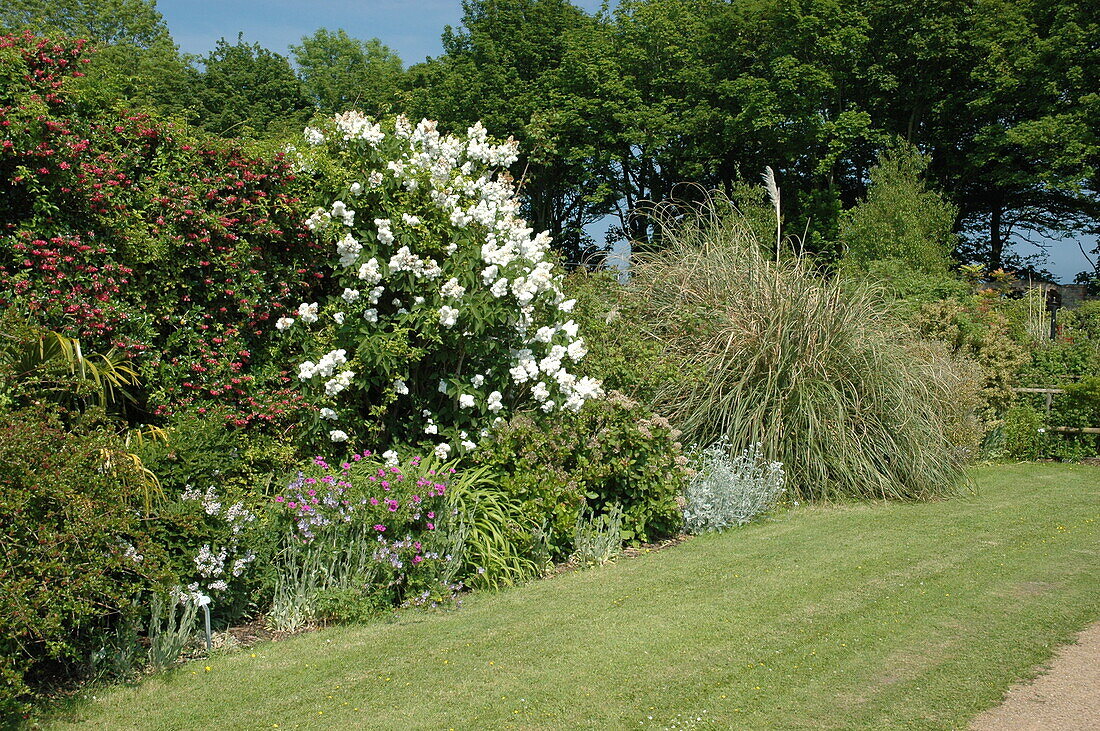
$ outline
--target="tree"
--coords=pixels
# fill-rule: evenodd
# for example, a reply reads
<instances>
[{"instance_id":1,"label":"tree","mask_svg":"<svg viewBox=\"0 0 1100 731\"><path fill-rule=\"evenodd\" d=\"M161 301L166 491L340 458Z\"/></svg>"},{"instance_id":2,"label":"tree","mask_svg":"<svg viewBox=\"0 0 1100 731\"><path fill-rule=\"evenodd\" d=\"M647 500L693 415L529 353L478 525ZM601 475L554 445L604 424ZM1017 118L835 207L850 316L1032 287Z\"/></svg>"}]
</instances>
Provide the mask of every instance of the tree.
<instances>
[{"instance_id":1,"label":"tree","mask_svg":"<svg viewBox=\"0 0 1100 731\"><path fill-rule=\"evenodd\" d=\"M984 0L976 4L952 0L916 5L895 0L873 0L868 4L875 44L874 62L880 72L891 79L890 92L874 99L875 114L889 130L905 137L931 155L930 174L960 207L956 227L968 235L963 254L996 270L1008 261L1007 250L1012 242L1040 241L1037 236L1096 229L1100 216L1097 198L1100 151L1100 94L1100 53L1096 41L1100 32L1097 4L1069 0Z\"/></svg>"},{"instance_id":2,"label":"tree","mask_svg":"<svg viewBox=\"0 0 1100 731\"><path fill-rule=\"evenodd\" d=\"M443 40L445 55L410 68L409 108L412 115L439 119L446 128L460 132L479 119L496 137L516 137L523 155L512 169L521 185L526 214L533 228L550 230L556 245L571 262L580 262L592 245L583 228L609 210L611 194L595 175L591 156L601 154L592 120L578 118L575 109L585 103L563 81L565 57L571 41L592 32L596 21L567 0L465 0L462 27L445 29Z\"/></svg>"},{"instance_id":3,"label":"tree","mask_svg":"<svg viewBox=\"0 0 1100 731\"><path fill-rule=\"evenodd\" d=\"M132 105L152 107L186 116L192 93L190 86L192 74L171 37L167 26L152 0L101 0L97 2L82 0L57 0L49 3L38 0L12 0L0 7L0 27L12 30L28 29L40 35L54 37L63 36L89 40L97 50L85 71L87 75L82 84L86 93L105 99L121 99Z\"/></svg>"},{"instance_id":4,"label":"tree","mask_svg":"<svg viewBox=\"0 0 1100 731\"><path fill-rule=\"evenodd\" d=\"M375 117L394 110L404 68L400 57L375 37L366 42L350 37L342 28L332 33L322 27L309 36L304 36L300 45L291 47L298 74L308 95L320 111L331 114L356 109Z\"/></svg>"},{"instance_id":5,"label":"tree","mask_svg":"<svg viewBox=\"0 0 1100 731\"><path fill-rule=\"evenodd\" d=\"M196 101L200 109L199 125L207 130L223 136L246 137L259 135L274 136L293 130L297 132L313 113L314 108L286 58L257 44L248 44L243 41L243 34L239 34L237 43L231 45L223 38L218 41L214 50L200 60L204 70L198 75Z\"/></svg>"},{"instance_id":6,"label":"tree","mask_svg":"<svg viewBox=\"0 0 1100 731\"><path fill-rule=\"evenodd\" d=\"M870 171L870 184L866 198L843 214L840 225L840 239L845 248L845 259L856 266L865 268L875 261L893 261L906 270L933 274L946 272L957 237L953 232L957 209L938 193L927 188L922 178L929 161L909 144L902 142L881 153L876 165Z\"/></svg>"}]
</instances>

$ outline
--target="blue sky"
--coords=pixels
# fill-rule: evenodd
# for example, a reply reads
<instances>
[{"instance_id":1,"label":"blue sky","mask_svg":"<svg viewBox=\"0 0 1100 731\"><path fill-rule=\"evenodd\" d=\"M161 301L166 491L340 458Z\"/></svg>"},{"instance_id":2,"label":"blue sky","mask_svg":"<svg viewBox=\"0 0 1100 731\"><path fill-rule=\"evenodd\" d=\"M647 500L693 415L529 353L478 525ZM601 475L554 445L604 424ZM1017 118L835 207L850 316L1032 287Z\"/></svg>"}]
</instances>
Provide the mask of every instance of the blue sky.
<instances>
[{"instance_id":1,"label":"blue sky","mask_svg":"<svg viewBox=\"0 0 1100 731\"><path fill-rule=\"evenodd\" d=\"M322 27L332 30L342 28L351 36L365 40L375 36L398 54L407 65L441 54L440 37L446 25L458 26L462 15L461 0L200 0L158 0L157 8L164 17L175 41L185 53L203 54L212 49L219 38L235 41L238 32L243 32L246 41L259 43L266 48L284 54L303 37ZM603 0L573 0L574 4L591 12L598 11Z\"/></svg>"},{"instance_id":2,"label":"blue sky","mask_svg":"<svg viewBox=\"0 0 1100 731\"><path fill-rule=\"evenodd\" d=\"M375 36L398 54L407 65L441 54L440 36L446 25L458 26L462 17L461 0L158 0L157 7L165 19L175 41L184 53L203 54L213 49L216 41L223 37L232 42L242 31L247 42L256 42L273 51L288 55L290 45L319 28L343 29L351 36L365 40ZM1053 243L1047 267L1062 281L1070 282L1076 273L1090 267L1073 242ZM574 4L591 12L599 11L603 0L573 0ZM1036 247L1024 246L1019 251L1024 254L1036 253ZM1084 248L1091 249L1096 243L1090 240Z\"/></svg>"}]
</instances>

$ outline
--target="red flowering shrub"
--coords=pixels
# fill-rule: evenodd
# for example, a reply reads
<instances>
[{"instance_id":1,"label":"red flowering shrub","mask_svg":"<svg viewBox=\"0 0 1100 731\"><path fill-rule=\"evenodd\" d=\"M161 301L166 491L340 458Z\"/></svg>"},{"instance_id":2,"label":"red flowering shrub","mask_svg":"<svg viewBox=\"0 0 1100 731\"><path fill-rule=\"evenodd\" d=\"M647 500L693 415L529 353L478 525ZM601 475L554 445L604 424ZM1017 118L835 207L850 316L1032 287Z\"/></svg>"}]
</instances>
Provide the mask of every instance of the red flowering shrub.
<instances>
[{"instance_id":1,"label":"red flowering shrub","mask_svg":"<svg viewBox=\"0 0 1100 731\"><path fill-rule=\"evenodd\" d=\"M269 334L276 318L311 295L322 268L322 255L302 225L295 191L300 184L281 156L260 156L147 115L97 108L63 85L87 59L82 41L54 41L26 35L0 37L0 177L11 182L0 194L0 306L14 306L43 326L83 339L90 348L122 347L138 365L147 389L143 407L157 415L216 406L237 426L283 421L302 405L281 365L291 360L275 351Z\"/></svg>"}]
</instances>

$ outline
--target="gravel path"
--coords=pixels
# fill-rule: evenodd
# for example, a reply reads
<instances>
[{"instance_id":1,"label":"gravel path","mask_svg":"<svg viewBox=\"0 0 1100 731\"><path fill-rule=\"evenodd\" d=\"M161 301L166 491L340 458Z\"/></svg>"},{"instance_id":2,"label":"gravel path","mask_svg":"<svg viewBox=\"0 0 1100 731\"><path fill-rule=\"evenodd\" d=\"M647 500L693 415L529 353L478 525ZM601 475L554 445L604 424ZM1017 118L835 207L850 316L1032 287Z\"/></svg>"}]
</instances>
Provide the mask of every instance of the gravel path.
<instances>
[{"instance_id":1,"label":"gravel path","mask_svg":"<svg viewBox=\"0 0 1100 731\"><path fill-rule=\"evenodd\" d=\"M1066 645L1052 659L1049 669L1033 681L1015 685L1011 688L1002 704L978 716L971 725L972 731L1025 731L1100 730L1100 622L1079 633L1076 644Z\"/></svg>"}]
</instances>

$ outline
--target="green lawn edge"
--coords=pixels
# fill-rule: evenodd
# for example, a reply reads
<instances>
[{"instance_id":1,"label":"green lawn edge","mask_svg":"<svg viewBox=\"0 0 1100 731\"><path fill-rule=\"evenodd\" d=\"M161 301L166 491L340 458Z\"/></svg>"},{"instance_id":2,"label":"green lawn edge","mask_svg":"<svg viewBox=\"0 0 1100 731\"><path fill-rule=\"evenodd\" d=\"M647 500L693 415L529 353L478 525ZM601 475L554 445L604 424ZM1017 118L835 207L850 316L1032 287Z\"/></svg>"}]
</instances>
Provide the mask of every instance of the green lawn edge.
<instances>
[{"instance_id":1,"label":"green lawn edge","mask_svg":"<svg viewBox=\"0 0 1100 731\"><path fill-rule=\"evenodd\" d=\"M497 593L471 596L460 611L399 615L391 622L329 629L186 665L133 686L95 690L43 726L122 729L277 728L961 728L976 714L998 703L1012 683L1035 674L1056 648L1100 616L1100 469L1088 466L1019 464L979 467L972 472L975 494L938 502L801 506L738 530L695 538L678 547Z\"/></svg>"}]
</instances>

